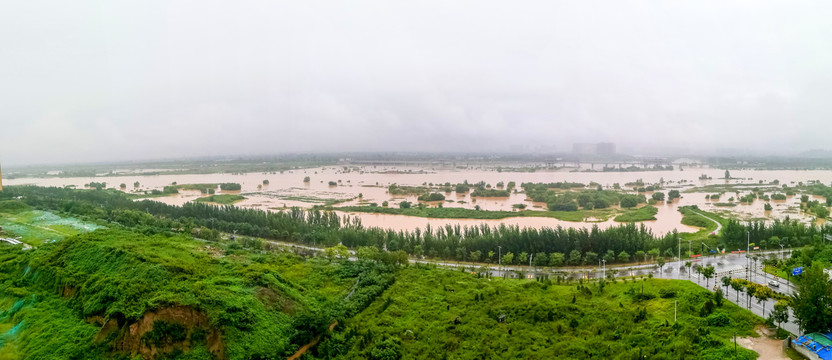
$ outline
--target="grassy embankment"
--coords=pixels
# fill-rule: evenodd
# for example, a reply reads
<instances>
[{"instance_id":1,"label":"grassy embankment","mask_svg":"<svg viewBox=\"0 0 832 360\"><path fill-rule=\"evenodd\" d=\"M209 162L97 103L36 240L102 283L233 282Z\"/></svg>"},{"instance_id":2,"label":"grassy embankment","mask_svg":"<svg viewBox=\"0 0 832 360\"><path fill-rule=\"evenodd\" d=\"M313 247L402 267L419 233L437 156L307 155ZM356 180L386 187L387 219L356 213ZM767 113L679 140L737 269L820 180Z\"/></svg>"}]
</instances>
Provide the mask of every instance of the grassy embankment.
<instances>
[{"instance_id":1,"label":"grassy embankment","mask_svg":"<svg viewBox=\"0 0 832 360\"><path fill-rule=\"evenodd\" d=\"M354 314L392 281L392 273L378 272L379 265L353 262L333 263L323 259L305 259L293 254L265 249L261 242L223 243L198 241L186 236L145 235L123 230L98 230L26 251L17 246L0 244L0 358L56 359L155 358L178 359L262 359L285 358L322 331L333 321ZM353 297L345 298L354 289Z\"/></svg>"},{"instance_id":2,"label":"grassy embankment","mask_svg":"<svg viewBox=\"0 0 832 360\"><path fill-rule=\"evenodd\" d=\"M655 220L656 208L651 206L628 210L604 209L569 211L537 211L533 210L513 211L496 211L449 207L413 207L404 209L400 208L372 206L345 206L331 209L346 212L360 212L435 218L468 219L502 219L512 217L550 217L565 221L580 222L590 219L599 222L615 217L615 221L628 222Z\"/></svg>"},{"instance_id":3,"label":"grassy embankment","mask_svg":"<svg viewBox=\"0 0 832 360\"><path fill-rule=\"evenodd\" d=\"M337 328L335 333L328 336L317 350L319 359L331 356L330 349L347 349L349 359L374 359L380 354L404 355L408 358L438 359L443 358L472 359L502 358L531 359L565 358L666 359L688 358L705 359L754 359L758 354L740 347L735 355L732 336L755 336L753 328L763 320L727 301L707 312L705 303L714 297L707 291L689 282L657 279L608 283L602 288L596 283L557 285L545 280L539 281L480 277L468 273L417 266L412 266L399 274L397 281L364 311ZM678 322L674 322L674 304L677 300Z\"/></svg>"},{"instance_id":4,"label":"grassy embankment","mask_svg":"<svg viewBox=\"0 0 832 360\"><path fill-rule=\"evenodd\" d=\"M201 197L194 200L194 201L199 202L203 202L214 203L224 205L230 205L246 199L244 196L232 194L216 194L205 197Z\"/></svg>"}]
</instances>

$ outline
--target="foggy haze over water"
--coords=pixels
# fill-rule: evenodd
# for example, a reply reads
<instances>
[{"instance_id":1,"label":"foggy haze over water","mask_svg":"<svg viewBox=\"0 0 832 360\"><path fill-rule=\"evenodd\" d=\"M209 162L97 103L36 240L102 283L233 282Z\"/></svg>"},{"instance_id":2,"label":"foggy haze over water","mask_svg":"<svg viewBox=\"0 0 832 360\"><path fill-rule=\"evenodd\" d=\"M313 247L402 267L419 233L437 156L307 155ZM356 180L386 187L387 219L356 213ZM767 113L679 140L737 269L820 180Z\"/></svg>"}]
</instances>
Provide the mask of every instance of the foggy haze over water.
<instances>
[{"instance_id":1,"label":"foggy haze over water","mask_svg":"<svg viewBox=\"0 0 832 360\"><path fill-rule=\"evenodd\" d=\"M257 1L25 1L0 3L0 163L11 164L102 161L291 152L383 151L569 151L575 142L614 142L622 153L716 154L722 151L788 155L814 148L827 148L832 111L828 98L832 90L832 3L820 1L792 2L742 1L633 2L629 1L588 2L532 1L517 3L490 1L421 2Z\"/></svg>"}]
</instances>

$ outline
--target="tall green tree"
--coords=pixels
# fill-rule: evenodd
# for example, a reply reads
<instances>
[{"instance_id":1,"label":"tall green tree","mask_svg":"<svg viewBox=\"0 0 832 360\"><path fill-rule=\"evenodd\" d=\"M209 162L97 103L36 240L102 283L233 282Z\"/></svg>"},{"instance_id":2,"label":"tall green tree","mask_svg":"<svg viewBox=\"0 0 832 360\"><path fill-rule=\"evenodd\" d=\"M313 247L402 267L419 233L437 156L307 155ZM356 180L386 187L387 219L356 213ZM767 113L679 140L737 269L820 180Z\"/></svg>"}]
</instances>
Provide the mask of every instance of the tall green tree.
<instances>
[{"instance_id":1,"label":"tall green tree","mask_svg":"<svg viewBox=\"0 0 832 360\"><path fill-rule=\"evenodd\" d=\"M739 300L740 290L742 290L742 285L739 283L735 281L731 281L730 284L731 288L735 291L737 295L736 300L737 304L739 304Z\"/></svg>"},{"instance_id":2,"label":"tall green tree","mask_svg":"<svg viewBox=\"0 0 832 360\"><path fill-rule=\"evenodd\" d=\"M709 265L701 269L702 274L706 279L706 289L709 285L709 279L713 277L715 273L715 269L713 265Z\"/></svg>"},{"instance_id":3,"label":"tall green tree","mask_svg":"<svg viewBox=\"0 0 832 360\"><path fill-rule=\"evenodd\" d=\"M771 313L770 314L770 318L773 322L777 323L778 328L780 328L783 322L787 322L789 318L788 307L787 305L780 303L775 304Z\"/></svg>"},{"instance_id":4,"label":"tall green tree","mask_svg":"<svg viewBox=\"0 0 832 360\"><path fill-rule=\"evenodd\" d=\"M832 299L830 299L830 281L828 276L823 270L822 266L818 263L814 263L803 272L796 283L796 291L792 296L793 312L798 324L803 331L807 333L814 332L828 332L832 327Z\"/></svg>"},{"instance_id":5,"label":"tall green tree","mask_svg":"<svg viewBox=\"0 0 832 360\"><path fill-rule=\"evenodd\" d=\"M746 298L748 299L747 304L747 308L750 309L751 299L755 294L756 292L756 287L754 286L747 286L745 289L745 291L748 297Z\"/></svg>"},{"instance_id":6,"label":"tall green tree","mask_svg":"<svg viewBox=\"0 0 832 360\"><path fill-rule=\"evenodd\" d=\"M502 264L509 265L513 264L514 258L514 254L510 252L506 253L507 254L502 255Z\"/></svg>"}]
</instances>

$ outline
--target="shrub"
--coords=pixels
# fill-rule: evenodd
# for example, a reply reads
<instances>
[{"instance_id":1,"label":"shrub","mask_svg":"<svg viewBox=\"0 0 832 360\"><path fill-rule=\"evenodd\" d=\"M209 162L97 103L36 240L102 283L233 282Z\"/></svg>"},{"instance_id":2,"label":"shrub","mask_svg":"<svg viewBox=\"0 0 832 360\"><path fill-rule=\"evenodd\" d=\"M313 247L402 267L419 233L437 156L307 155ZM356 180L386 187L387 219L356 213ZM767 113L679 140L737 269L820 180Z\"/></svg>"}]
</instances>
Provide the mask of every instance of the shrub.
<instances>
[{"instance_id":1,"label":"shrub","mask_svg":"<svg viewBox=\"0 0 832 360\"><path fill-rule=\"evenodd\" d=\"M722 327L729 325L730 320L725 314L719 313L717 314L711 314L706 318L706 322L709 326Z\"/></svg>"},{"instance_id":2,"label":"shrub","mask_svg":"<svg viewBox=\"0 0 832 360\"><path fill-rule=\"evenodd\" d=\"M671 289L663 289L659 290L659 296L662 298L672 298L676 297L676 291Z\"/></svg>"}]
</instances>

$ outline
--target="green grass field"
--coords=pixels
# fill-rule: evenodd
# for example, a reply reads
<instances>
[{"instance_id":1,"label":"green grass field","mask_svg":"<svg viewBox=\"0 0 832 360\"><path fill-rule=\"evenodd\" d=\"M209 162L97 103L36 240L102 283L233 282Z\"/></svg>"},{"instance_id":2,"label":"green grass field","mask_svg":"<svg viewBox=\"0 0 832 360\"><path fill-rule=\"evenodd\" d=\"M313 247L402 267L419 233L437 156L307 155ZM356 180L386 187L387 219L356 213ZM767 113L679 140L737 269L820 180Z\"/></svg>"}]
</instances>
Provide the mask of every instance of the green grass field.
<instances>
[{"instance_id":1,"label":"green grass field","mask_svg":"<svg viewBox=\"0 0 832 360\"><path fill-rule=\"evenodd\" d=\"M658 209L656 207L648 205L635 209L626 211L622 214L615 217L614 220L617 222L636 222L643 221L656 220L655 215L658 213Z\"/></svg>"}]
</instances>

